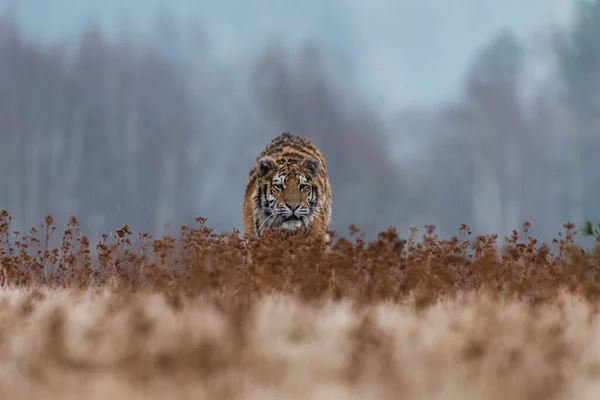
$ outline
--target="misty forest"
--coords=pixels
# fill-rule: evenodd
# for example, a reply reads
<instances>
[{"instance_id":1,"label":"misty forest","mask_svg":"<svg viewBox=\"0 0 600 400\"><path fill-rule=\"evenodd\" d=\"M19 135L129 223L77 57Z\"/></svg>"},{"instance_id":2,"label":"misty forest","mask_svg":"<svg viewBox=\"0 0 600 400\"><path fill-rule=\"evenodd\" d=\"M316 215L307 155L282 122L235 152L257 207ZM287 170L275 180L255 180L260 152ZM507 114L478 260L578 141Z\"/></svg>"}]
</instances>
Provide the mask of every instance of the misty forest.
<instances>
[{"instance_id":1,"label":"misty forest","mask_svg":"<svg viewBox=\"0 0 600 400\"><path fill-rule=\"evenodd\" d=\"M343 236L354 223L370 236L393 225L404 235L411 226L436 225L441 236L457 235L461 223L469 224L474 232L508 235L526 220L532 223L531 233L542 240L554 237L566 221L600 220L600 133L600 1L580 3L569 26L553 29L539 49L546 52L545 78L528 91L523 89L532 56L522 37L507 29L499 31L473 53L461 82L460 96L432 107L401 109L390 119L353 90L353 80L316 39L294 47L274 42L245 65L219 65L210 54L210 33L200 25L178 25L167 13L157 14L152 35L145 36L123 28L122 35L107 35L91 21L74 42L43 42L26 36L8 8L0 17L0 206L11 212L14 228L25 229L38 224L50 212L61 226L74 214L80 221L82 231L92 236L129 224L133 230L159 235L202 216L217 232L241 228L241 203L247 175L263 145L284 130L308 137L320 147L327 161L333 192L333 229ZM401 152L416 141L420 142L420 151Z\"/></svg>"}]
</instances>

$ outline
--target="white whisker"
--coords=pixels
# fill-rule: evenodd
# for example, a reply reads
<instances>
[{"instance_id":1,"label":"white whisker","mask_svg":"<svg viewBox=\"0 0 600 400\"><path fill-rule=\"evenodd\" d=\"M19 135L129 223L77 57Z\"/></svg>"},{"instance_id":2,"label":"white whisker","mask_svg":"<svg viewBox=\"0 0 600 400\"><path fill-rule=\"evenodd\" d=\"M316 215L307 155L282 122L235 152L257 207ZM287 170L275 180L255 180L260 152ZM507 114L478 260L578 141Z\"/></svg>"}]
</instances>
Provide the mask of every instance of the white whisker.
<instances>
[{"instance_id":1,"label":"white whisker","mask_svg":"<svg viewBox=\"0 0 600 400\"><path fill-rule=\"evenodd\" d=\"M272 214L266 218L262 223L257 230L257 235L261 230L261 229L267 222L268 221L276 216L276 214ZM270 224L269 228L271 226Z\"/></svg>"}]
</instances>

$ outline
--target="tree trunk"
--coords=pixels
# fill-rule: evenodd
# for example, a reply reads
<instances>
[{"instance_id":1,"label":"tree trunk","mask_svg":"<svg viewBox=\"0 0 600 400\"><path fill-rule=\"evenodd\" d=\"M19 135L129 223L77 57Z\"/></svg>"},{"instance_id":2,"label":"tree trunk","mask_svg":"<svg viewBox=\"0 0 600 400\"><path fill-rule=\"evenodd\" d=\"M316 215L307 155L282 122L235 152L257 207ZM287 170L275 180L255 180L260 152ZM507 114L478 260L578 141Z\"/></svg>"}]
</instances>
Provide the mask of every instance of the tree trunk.
<instances>
[{"instance_id":1,"label":"tree trunk","mask_svg":"<svg viewBox=\"0 0 600 400\"><path fill-rule=\"evenodd\" d=\"M575 132L573 132L572 139L568 144L568 148L570 164L570 178L567 185L569 202L568 207L568 214L570 221L578 225L583 224L583 198L584 194L583 169L581 153L581 137L583 125L579 118L575 122Z\"/></svg>"},{"instance_id":2,"label":"tree trunk","mask_svg":"<svg viewBox=\"0 0 600 400\"><path fill-rule=\"evenodd\" d=\"M504 190L504 196L505 200L504 209L504 222L503 231L506 235L514 229L518 230L520 225L522 196L521 186L522 168L522 161L520 149L519 137L511 133L511 145L508 150L508 159L506 160L507 184Z\"/></svg>"},{"instance_id":3,"label":"tree trunk","mask_svg":"<svg viewBox=\"0 0 600 400\"><path fill-rule=\"evenodd\" d=\"M500 233L503 227L501 194L497 177L492 167L485 161L480 149L475 151L475 155L473 191L473 216L475 223L475 229L483 234Z\"/></svg>"}]
</instances>

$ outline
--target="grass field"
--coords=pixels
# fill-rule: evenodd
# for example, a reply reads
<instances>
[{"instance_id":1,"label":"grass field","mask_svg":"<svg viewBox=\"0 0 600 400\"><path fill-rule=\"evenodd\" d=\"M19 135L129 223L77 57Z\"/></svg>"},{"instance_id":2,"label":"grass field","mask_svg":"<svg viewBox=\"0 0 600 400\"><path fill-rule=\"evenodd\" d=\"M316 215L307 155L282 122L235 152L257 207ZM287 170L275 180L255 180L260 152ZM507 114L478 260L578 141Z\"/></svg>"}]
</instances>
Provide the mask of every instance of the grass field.
<instances>
[{"instance_id":1,"label":"grass field","mask_svg":"<svg viewBox=\"0 0 600 400\"><path fill-rule=\"evenodd\" d=\"M9 213L1 213L0 226L2 241L0 307L0 389L3 398L36 399L151 399L156 398L243 399L596 399L600 394L600 324L597 317L599 288L595 273L599 258L574 247L572 225L554 242L546 246L527 236L527 224L501 248L493 236L469 238L466 225L455 240L440 241L430 226L422 237L399 238L393 229L381 233L376 241L364 243L353 227L353 242L338 237L330 250L305 237L270 233L261 241L242 242L237 234L215 235L200 218L196 227L183 227L179 237L151 239L146 235L134 236L127 226L104 238L97 248L79 233L75 218L64 231L60 248L46 248L46 238L54 233L50 215L42 226L26 234L11 232Z\"/></svg>"}]
</instances>

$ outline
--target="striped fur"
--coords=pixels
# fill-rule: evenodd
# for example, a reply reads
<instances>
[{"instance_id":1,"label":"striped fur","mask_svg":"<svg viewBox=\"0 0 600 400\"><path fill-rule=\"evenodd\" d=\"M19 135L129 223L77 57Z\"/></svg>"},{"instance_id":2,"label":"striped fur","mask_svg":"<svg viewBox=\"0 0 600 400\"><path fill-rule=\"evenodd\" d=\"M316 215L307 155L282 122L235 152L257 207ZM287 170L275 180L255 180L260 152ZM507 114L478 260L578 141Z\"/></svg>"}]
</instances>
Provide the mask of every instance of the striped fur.
<instances>
[{"instance_id":1,"label":"striped fur","mask_svg":"<svg viewBox=\"0 0 600 400\"><path fill-rule=\"evenodd\" d=\"M319 149L307 139L287 133L282 133L271 141L260 154L248 177L243 204L244 236L260 237L266 228L301 229L308 235L319 235L329 243L328 231L331 220L331 190L325 161Z\"/></svg>"}]
</instances>

